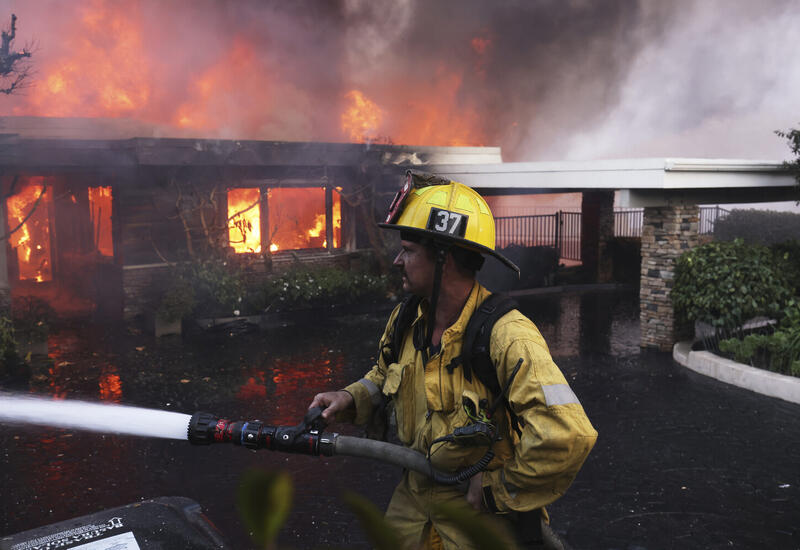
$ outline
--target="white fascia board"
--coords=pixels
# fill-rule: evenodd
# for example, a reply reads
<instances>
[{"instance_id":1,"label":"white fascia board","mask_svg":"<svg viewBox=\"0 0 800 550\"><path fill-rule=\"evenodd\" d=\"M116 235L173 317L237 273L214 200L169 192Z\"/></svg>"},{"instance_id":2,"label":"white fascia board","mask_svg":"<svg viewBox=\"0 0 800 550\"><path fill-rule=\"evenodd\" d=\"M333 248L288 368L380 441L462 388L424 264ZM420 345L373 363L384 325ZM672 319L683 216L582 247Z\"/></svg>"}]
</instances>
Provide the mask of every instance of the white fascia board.
<instances>
[{"instance_id":1,"label":"white fascia board","mask_svg":"<svg viewBox=\"0 0 800 550\"><path fill-rule=\"evenodd\" d=\"M784 187L792 187L797 183L792 175L784 171L757 171L753 172L745 171L671 171L666 173L664 181L664 189L694 189L698 188L709 189L765 188Z\"/></svg>"},{"instance_id":2,"label":"white fascia board","mask_svg":"<svg viewBox=\"0 0 800 550\"><path fill-rule=\"evenodd\" d=\"M659 188L663 187L664 171L663 160L657 161L650 159L636 159L633 161L559 162L522 163L510 163L487 165L459 166L449 166L443 165L435 167L434 173L477 189L541 189L561 192L590 189L614 189L644 186L648 188Z\"/></svg>"},{"instance_id":3,"label":"white fascia board","mask_svg":"<svg viewBox=\"0 0 800 550\"><path fill-rule=\"evenodd\" d=\"M774 172L782 170L782 162L773 160L728 159L673 158L664 159L665 171L691 171L714 172Z\"/></svg>"},{"instance_id":4,"label":"white fascia board","mask_svg":"<svg viewBox=\"0 0 800 550\"><path fill-rule=\"evenodd\" d=\"M649 189L653 190L753 188L792 187L796 182L783 168L780 161L741 160L735 159L659 159L629 159L577 162L556 162L510 163L464 166L441 165L434 167L434 173L479 189L536 189L559 192L601 189Z\"/></svg>"}]
</instances>

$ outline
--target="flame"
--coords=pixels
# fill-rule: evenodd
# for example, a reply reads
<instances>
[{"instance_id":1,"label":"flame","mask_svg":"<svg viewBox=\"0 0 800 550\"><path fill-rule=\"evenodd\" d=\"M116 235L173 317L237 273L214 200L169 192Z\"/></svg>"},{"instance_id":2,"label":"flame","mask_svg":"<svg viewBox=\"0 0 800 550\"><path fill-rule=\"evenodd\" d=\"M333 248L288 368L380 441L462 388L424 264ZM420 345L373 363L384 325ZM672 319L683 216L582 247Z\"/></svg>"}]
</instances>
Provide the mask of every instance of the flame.
<instances>
[{"instance_id":1,"label":"flame","mask_svg":"<svg viewBox=\"0 0 800 550\"><path fill-rule=\"evenodd\" d=\"M270 251L286 250L327 247L325 208L325 188L273 188L268 190L268 202L270 229ZM333 240L333 248L339 247L341 238L341 199L338 191L333 191L332 215L334 231Z\"/></svg>"},{"instance_id":2,"label":"flame","mask_svg":"<svg viewBox=\"0 0 800 550\"><path fill-rule=\"evenodd\" d=\"M487 140L481 126L481 117L478 110L465 102L464 74L456 70L441 67L429 81L419 81L399 95L395 90L384 93L391 108L386 110L357 90L350 91L345 97L351 102L341 116L341 130L351 141L358 142L376 141L383 134L389 142L411 145L446 146L480 146ZM491 46L491 39L478 37L470 43L478 58L473 71L482 80L486 75L485 68L486 54Z\"/></svg>"},{"instance_id":3,"label":"flame","mask_svg":"<svg viewBox=\"0 0 800 550\"><path fill-rule=\"evenodd\" d=\"M115 368L113 366L109 366L100 377L99 382L99 387L100 399L105 401L120 402L122 397L122 384L120 376L115 372Z\"/></svg>"},{"instance_id":4,"label":"flame","mask_svg":"<svg viewBox=\"0 0 800 550\"><path fill-rule=\"evenodd\" d=\"M341 116L341 126L342 130L349 138L352 142L359 142L374 141L377 137L377 131L381 124L383 113L380 107L375 103L369 99L361 92L357 90L352 90L343 96L350 101L350 106L345 109Z\"/></svg>"},{"instance_id":5,"label":"flame","mask_svg":"<svg viewBox=\"0 0 800 550\"><path fill-rule=\"evenodd\" d=\"M397 110L402 116L394 119L392 138L394 142L410 145L450 146L481 146L485 140L481 126L481 119L477 110L466 105L460 99L463 92L463 74L441 68L429 82L420 82L412 92L416 96L408 101L404 110Z\"/></svg>"},{"instance_id":6,"label":"flame","mask_svg":"<svg viewBox=\"0 0 800 550\"><path fill-rule=\"evenodd\" d=\"M59 49L64 54L41 58L37 70L44 74L44 85L31 87L27 107L15 109L15 114L35 114L41 116L129 116L141 114L149 107L152 96L152 74L136 10L120 9L115 2L94 1L78 7L78 16L72 27L73 31L64 36Z\"/></svg>"},{"instance_id":7,"label":"flame","mask_svg":"<svg viewBox=\"0 0 800 550\"><path fill-rule=\"evenodd\" d=\"M261 127L265 122L265 118L271 112L270 81L266 68L262 67L253 45L249 43L238 37L232 47L213 65L208 68L190 84L189 95L190 99L178 106L173 122L177 127L225 134L229 137L253 137L258 135ZM247 105L248 109L242 109L242 105Z\"/></svg>"},{"instance_id":8,"label":"flame","mask_svg":"<svg viewBox=\"0 0 800 550\"><path fill-rule=\"evenodd\" d=\"M236 253L256 253L261 252L260 203L260 190L256 188L237 188L228 190L228 213L229 243Z\"/></svg>"},{"instance_id":9,"label":"flame","mask_svg":"<svg viewBox=\"0 0 800 550\"><path fill-rule=\"evenodd\" d=\"M43 177L30 178L18 193L8 198L6 202L8 226L10 230L20 227L9 236L9 243L17 252L19 280L48 281L52 279L52 265L50 251L50 215L51 193L46 190Z\"/></svg>"},{"instance_id":10,"label":"flame","mask_svg":"<svg viewBox=\"0 0 800 550\"><path fill-rule=\"evenodd\" d=\"M301 68L285 69L287 49L294 44L277 35L268 41L245 24L239 33L226 29L234 18L246 10L208 8L226 30L224 50L214 33L205 37L203 27L166 33L162 26L172 24L172 17L142 3L105 0L64 3L57 16L40 6L30 25L44 20L43 46L35 58L36 82L29 90L8 99L7 114L53 117L123 117L145 122L157 128L129 127L159 136L314 141L345 140L360 142L379 140L410 145L482 145L490 140L483 128L489 113L476 102L475 77L485 81L494 39L487 30L457 46L469 51L473 63L444 65L426 79L383 72L369 84L369 96L344 79L340 90L319 85ZM333 111L315 105L328 106L330 97L341 97L341 110ZM48 20L59 17L58 33L50 30ZM302 56L292 49L289 57L303 62Z\"/></svg>"},{"instance_id":11,"label":"flame","mask_svg":"<svg viewBox=\"0 0 800 550\"><path fill-rule=\"evenodd\" d=\"M240 386L235 397L243 401L263 400L267 394L266 380L265 371L253 369L248 374L252 375L248 377L246 382Z\"/></svg>"},{"instance_id":12,"label":"flame","mask_svg":"<svg viewBox=\"0 0 800 550\"><path fill-rule=\"evenodd\" d=\"M325 214L318 214L315 219L314 223L314 227L308 230L308 236L312 238L319 237L324 229L325 225Z\"/></svg>"},{"instance_id":13,"label":"flame","mask_svg":"<svg viewBox=\"0 0 800 550\"><path fill-rule=\"evenodd\" d=\"M88 192L90 211L90 217L93 230L93 240L96 250L103 256L113 257L114 253L113 248L112 223L112 189L109 185L105 187L89 187ZM73 195L73 202L76 202Z\"/></svg>"}]
</instances>

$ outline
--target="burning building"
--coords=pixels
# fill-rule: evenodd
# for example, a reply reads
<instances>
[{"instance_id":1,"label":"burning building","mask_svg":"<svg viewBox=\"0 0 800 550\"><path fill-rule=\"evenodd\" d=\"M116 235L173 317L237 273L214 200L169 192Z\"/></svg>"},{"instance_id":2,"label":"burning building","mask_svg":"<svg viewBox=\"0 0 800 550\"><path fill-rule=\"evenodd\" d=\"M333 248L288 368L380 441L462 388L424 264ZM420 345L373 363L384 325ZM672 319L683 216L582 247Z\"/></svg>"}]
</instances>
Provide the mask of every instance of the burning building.
<instances>
[{"instance_id":1,"label":"burning building","mask_svg":"<svg viewBox=\"0 0 800 550\"><path fill-rule=\"evenodd\" d=\"M500 162L500 149L480 147L418 147L339 143L289 142L141 137L154 132L125 119L74 119L23 117L0 118L0 161L6 244L0 278L7 278L12 297L32 295L50 302L61 314L97 313L112 317L131 317L143 312L142 290L168 271L168 264L218 250L245 259L257 270L277 269L296 261L347 265L349 259L374 246L373 221L392 196L405 169L411 166Z\"/></svg>"}]
</instances>

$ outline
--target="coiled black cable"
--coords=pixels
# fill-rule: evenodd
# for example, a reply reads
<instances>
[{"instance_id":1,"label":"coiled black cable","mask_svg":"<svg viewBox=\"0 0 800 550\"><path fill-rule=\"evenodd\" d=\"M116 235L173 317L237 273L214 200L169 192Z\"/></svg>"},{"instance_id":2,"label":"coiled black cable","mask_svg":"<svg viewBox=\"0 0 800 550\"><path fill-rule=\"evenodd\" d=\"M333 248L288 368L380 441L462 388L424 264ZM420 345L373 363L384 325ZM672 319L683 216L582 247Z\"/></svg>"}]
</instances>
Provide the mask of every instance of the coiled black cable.
<instances>
[{"instance_id":1,"label":"coiled black cable","mask_svg":"<svg viewBox=\"0 0 800 550\"><path fill-rule=\"evenodd\" d=\"M492 449L488 449L484 456L471 466L450 475L441 472L431 467L430 475L437 483L449 485L455 485L466 481L478 473L483 472L494 457L494 453Z\"/></svg>"}]
</instances>

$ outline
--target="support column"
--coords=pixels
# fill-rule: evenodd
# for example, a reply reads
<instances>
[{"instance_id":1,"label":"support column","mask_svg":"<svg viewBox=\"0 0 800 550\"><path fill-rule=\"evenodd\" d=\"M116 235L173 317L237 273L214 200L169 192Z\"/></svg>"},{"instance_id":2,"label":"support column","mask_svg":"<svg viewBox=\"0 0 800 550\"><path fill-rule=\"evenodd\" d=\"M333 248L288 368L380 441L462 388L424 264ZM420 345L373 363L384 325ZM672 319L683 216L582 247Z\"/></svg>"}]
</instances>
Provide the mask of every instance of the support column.
<instances>
[{"instance_id":1,"label":"support column","mask_svg":"<svg viewBox=\"0 0 800 550\"><path fill-rule=\"evenodd\" d=\"M675 261L682 253L699 245L699 207L695 205L667 207L650 207L644 209L641 245L640 322L641 330L640 347L662 351L670 351L675 341L674 312L670 296L674 277Z\"/></svg>"},{"instance_id":2,"label":"support column","mask_svg":"<svg viewBox=\"0 0 800 550\"><path fill-rule=\"evenodd\" d=\"M613 278L613 266L611 258L607 251L609 241L614 237L614 191L586 191L582 193L581 218L581 258L584 272L590 281L599 283L610 282Z\"/></svg>"}]
</instances>

